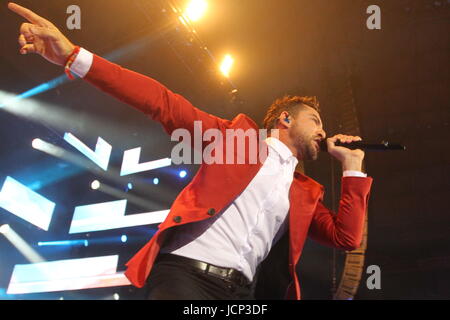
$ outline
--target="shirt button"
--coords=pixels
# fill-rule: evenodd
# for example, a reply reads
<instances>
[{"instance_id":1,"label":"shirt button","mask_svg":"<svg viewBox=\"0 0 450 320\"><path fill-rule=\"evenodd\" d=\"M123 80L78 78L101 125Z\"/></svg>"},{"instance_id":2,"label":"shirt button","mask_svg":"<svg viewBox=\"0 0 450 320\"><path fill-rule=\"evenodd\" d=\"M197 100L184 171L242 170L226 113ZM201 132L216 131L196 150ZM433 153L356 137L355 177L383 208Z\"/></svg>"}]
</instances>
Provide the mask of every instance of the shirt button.
<instances>
[{"instance_id":1,"label":"shirt button","mask_svg":"<svg viewBox=\"0 0 450 320\"><path fill-rule=\"evenodd\" d=\"M173 216L173 221L176 223L180 223L182 219L182 217L180 216L175 216L174 218Z\"/></svg>"},{"instance_id":2,"label":"shirt button","mask_svg":"<svg viewBox=\"0 0 450 320\"><path fill-rule=\"evenodd\" d=\"M216 212L214 208L210 208L209 210L208 208L207 214L211 216L213 216Z\"/></svg>"}]
</instances>

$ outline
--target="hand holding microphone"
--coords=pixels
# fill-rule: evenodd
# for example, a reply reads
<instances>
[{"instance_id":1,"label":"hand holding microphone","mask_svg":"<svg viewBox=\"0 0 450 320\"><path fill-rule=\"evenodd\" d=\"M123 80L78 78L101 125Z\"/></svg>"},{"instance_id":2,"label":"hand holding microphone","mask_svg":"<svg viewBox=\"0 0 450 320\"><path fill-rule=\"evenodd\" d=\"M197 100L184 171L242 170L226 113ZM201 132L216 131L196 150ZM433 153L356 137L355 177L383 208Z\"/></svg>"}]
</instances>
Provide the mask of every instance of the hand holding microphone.
<instances>
[{"instance_id":1,"label":"hand holding microphone","mask_svg":"<svg viewBox=\"0 0 450 320\"><path fill-rule=\"evenodd\" d=\"M343 170L355 170L354 168L360 168L362 165L362 161L365 155L363 150L368 151L381 151L402 150L406 150L406 147L397 143L390 143L386 141L382 141L381 143L367 143L362 141L361 137L357 136L348 136L339 134L320 142L320 149L323 151L328 152L343 164ZM360 171L362 170L356 169Z\"/></svg>"},{"instance_id":2,"label":"hand holding microphone","mask_svg":"<svg viewBox=\"0 0 450 320\"><path fill-rule=\"evenodd\" d=\"M362 162L364 158L365 153L360 149L356 149L352 150L343 146L338 146L337 143L338 141L342 144L350 143L360 141L362 141L362 138L358 136L352 136L346 135L338 134L334 136L325 140L326 146L328 153L334 157L342 163L342 167L343 171L347 170L362 171Z\"/></svg>"}]
</instances>

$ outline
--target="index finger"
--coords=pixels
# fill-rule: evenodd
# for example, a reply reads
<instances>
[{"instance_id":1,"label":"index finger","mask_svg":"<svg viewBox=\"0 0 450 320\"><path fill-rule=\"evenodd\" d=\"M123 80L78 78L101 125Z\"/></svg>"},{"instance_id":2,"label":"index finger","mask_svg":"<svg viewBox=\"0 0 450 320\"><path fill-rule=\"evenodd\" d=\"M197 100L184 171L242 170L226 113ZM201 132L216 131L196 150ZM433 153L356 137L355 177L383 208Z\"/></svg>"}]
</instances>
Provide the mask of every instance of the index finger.
<instances>
[{"instance_id":1,"label":"index finger","mask_svg":"<svg viewBox=\"0 0 450 320\"><path fill-rule=\"evenodd\" d=\"M8 3L8 8L19 15L28 20L28 21L41 26L48 26L49 22L45 19L36 14L32 11L26 8L14 3Z\"/></svg>"}]
</instances>

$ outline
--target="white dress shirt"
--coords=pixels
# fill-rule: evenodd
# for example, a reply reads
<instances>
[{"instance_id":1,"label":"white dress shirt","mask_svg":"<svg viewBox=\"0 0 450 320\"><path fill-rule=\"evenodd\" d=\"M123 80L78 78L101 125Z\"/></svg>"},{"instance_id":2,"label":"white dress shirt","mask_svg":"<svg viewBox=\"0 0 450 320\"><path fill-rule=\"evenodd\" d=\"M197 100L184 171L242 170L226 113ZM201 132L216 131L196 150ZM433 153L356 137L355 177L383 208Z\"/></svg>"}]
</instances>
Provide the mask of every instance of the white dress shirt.
<instances>
[{"instance_id":1,"label":"white dress shirt","mask_svg":"<svg viewBox=\"0 0 450 320\"><path fill-rule=\"evenodd\" d=\"M266 142L269 147L268 156L263 165L244 191L221 213L212 218L195 223L180 226L169 242L162 248L161 252L170 253L203 261L219 266L233 268L242 272L251 281L259 263L264 260L273 244L279 239L286 229L287 223L286 219L289 209L289 191L298 160L294 157L288 147L276 138L267 138Z\"/></svg>"},{"instance_id":2,"label":"white dress shirt","mask_svg":"<svg viewBox=\"0 0 450 320\"><path fill-rule=\"evenodd\" d=\"M269 148L268 156L261 168L243 192L222 212L209 219L176 227L177 231L169 238L161 249L161 253L170 253L206 262L218 266L232 268L240 271L251 281L255 274L257 266L266 258L272 246L276 243L286 230L288 225L289 197L289 192L293 179L295 169L298 161L286 145L276 138L270 137L266 139ZM93 54L82 48L71 67L71 71L83 78L92 66ZM366 177L367 175L358 171L344 171L343 176L355 176Z\"/></svg>"}]
</instances>

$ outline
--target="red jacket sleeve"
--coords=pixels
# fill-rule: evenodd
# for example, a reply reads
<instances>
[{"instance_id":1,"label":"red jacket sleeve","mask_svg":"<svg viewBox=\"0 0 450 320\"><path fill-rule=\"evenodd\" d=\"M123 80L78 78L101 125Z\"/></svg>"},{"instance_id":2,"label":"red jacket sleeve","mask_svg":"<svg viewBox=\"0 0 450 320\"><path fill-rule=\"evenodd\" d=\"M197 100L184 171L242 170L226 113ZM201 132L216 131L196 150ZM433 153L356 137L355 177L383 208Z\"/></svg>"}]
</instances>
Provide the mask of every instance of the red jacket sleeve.
<instances>
[{"instance_id":1,"label":"red jacket sleeve","mask_svg":"<svg viewBox=\"0 0 450 320\"><path fill-rule=\"evenodd\" d=\"M309 229L309 236L314 240L325 245L351 251L357 249L361 244L362 239L365 215L367 208L372 178L352 177L343 177L342 181L341 196L339 204L338 213L335 214L327 208L319 201Z\"/></svg>"},{"instance_id":2,"label":"red jacket sleeve","mask_svg":"<svg viewBox=\"0 0 450 320\"><path fill-rule=\"evenodd\" d=\"M92 66L84 79L98 88L125 103L130 105L146 114L152 119L161 123L168 134L172 134L175 129L180 128L187 129L192 135L194 128L194 120L202 120L202 130L204 131L210 128L222 128L228 121L202 111L193 106L192 104L180 95L172 92L160 83L153 79L143 75L124 68L94 54Z\"/></svg>"}]
</instances>

